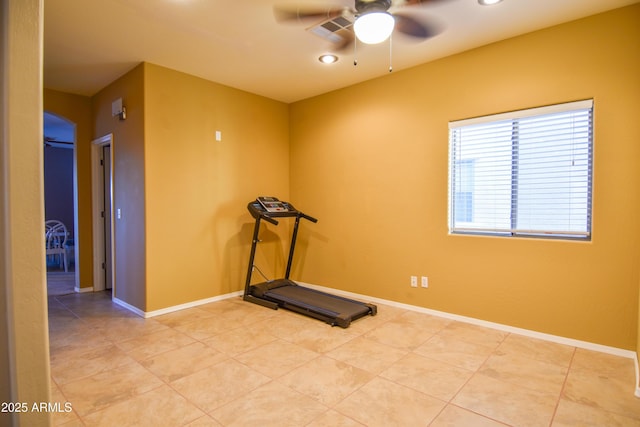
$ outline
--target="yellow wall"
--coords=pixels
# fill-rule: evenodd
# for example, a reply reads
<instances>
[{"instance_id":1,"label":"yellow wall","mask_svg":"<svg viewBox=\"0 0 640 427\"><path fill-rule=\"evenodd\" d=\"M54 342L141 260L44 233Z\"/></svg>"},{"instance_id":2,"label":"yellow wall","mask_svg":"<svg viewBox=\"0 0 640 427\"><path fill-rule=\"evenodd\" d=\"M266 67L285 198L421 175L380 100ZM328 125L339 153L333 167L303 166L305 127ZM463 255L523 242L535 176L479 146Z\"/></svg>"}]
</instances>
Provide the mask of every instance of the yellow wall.
<instances>
[{"instance_id":1,"label":"yellow wall","mask_svg":"<svg viewBox=\"0 0 640 427\"><path fill-rule=\"evenodd\" d=\"M122 219L115 219L115 297L143 311L148 312L241 290L244 283L253 222L246 209L246 204L258 195L271 194L287 199L289 184L288 106L282 103L144 62L91 98L95 124L92 139L113 133L113 174L114 210L121 209ZM275 234L266 229L263 235L264 242L275 241L277 260L282 261L282 239L288 231L282 226ZM127 109L127 119L123 122L111 116L111 103L121 97ZM257 256L266 263L261 266L269 273L276 274L272 259L262 253ZM90 149L86 156L86 179L90 181ZM62 111L64 102L57 100L55 112ZM215 141L215 130L221 131L223 141ZM90 192L87 198L90 207Z\"/></svg>"},{"instance_id":2,"label":"yellow wall","mask_svg":"<svg viewBox=\"0 0 640 427\"><path fill-rule=\"evenodd\" d=\"M112 191L114 195L112 208L121 210L121 219L114 219L114 264L115 268L114 283L114 296L123 301L144 311L146 307L145 270L146 227L145 222L145 173L144 146L145 142L144 127L145 114L144 95L144 67L142 63L91 98L95 121L95 139L113 133L112 155L113 159ZM127 120L121 121L112 115L112 102L121 97L127 112Z\"/></svg>"},{"instance_id":3,"label":"yellow wall","mask_svg":"<svg viewBox=\"0 0 640 427\"><path fill-rule=\"evenodd\" d=\"M50 381L46 286L45 251L43 241L44 214L42 121L42 46L43 6L41 0L0 0L0 9L0 111L0 311L0 394L3 402L46 402L50 400ZM52 416L45 412L32 411L8 413L4 411L0 414L0 426L49 426Z\"/></svg>"},{"instance_id":4,"label":"yellow wall","mask_svg":"<svg viewBox=\"0 0 640 427\"><path fill-rule=\"evenodd\" d=\"M260 195L275 195L284 199L288 196L289 174L288 108L285 104L161 67L145 63L145 154L147 303L145 308L150 311L232 292L242 288L246 271L253 221L246 209L247 202ZM215 130L221 131L222 141L215 141Z\"/></svg>"},{"instance_id":5,"label":"yellow wall","mask_svg":"<svg viewBox=\"0 0 640 427\"><path fill-rule=\"evenodd\" d=\"M291 201L320 220L310 231L304 265L296 265L296 276L304 281L386 299L576 339L628 349L636 348L638 322L640 171L636 163L640 157L640 53L640 4L500 42L291 105ZM448 121L587 98L595 101L593 236L592 242L450 236L447 229ZM414 289L409 286L409 275L428 275L430 287Z\"/></svg>"},{"instance_id":6,"label":"yellow wall","mask_svg":"<svg viewBox=\"0 0 640 427\"><path fill-rule=\"evenodd\" d=\"M76 269L79 273L80 288L93 287L93 261L91 185L91 142L93 138L93 126L91 110L91 99L87 97L65 93L48 89L44 89L44 111L58 115L74 123L76 132L76 143L74 153L74 168L77 175L77 187L78 209L77 214L78 234L75 238L80 251L76 264Z\"/></svg>"}]
</instances>

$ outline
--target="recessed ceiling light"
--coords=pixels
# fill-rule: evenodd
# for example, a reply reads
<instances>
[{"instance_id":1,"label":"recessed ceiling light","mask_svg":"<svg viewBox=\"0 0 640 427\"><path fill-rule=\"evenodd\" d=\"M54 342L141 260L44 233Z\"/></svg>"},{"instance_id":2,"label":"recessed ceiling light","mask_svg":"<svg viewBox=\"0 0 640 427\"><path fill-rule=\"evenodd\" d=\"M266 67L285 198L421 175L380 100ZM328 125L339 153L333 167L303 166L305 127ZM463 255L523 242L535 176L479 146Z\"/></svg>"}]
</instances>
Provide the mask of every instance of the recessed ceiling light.
<instances>
[{"instance_id":1,"label":"recessed ceiling light","mask_svg":"<svg viewBox=\"0 0 640 427\"><path fill-rule=\"evenodd\" d=\"M336 55L330 54L324 54L319 57L319 61L325 64L331 64L337 62L338 58Z\"/></svg>"},{"instance_id":2,"label":"recessed ceiling light","mask_svg":"<svg viewBox=\"0 0 640 427\"><path fill-rule=\"evenodd\" d=\"M481 5L486 5L484 6L496 4L501 2L503 0L478 0L478 3Z\"/></svg>"}]
</instances>

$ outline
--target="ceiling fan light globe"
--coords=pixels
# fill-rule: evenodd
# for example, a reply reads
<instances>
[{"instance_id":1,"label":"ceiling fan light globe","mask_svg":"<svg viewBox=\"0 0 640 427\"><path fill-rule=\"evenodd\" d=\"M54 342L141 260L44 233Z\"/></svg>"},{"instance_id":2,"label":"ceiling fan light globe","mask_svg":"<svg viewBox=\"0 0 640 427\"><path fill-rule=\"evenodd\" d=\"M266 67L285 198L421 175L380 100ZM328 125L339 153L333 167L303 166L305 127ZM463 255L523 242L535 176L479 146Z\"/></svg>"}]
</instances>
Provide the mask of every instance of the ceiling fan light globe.
<instances>
[{"instance_id":1,"label":"ceiling fan light globe","mask_svg":"<svg viewBox=\"0 0 640 427\"><path fill-rule=\"evenodd\" d=\"M393 16L386 12L371 12L359 16L354 23L354 31L358 39L362 42L368 44L375 44L383 42L390 36L393 31L395 23Z\"/></svg>"}]
</instances>

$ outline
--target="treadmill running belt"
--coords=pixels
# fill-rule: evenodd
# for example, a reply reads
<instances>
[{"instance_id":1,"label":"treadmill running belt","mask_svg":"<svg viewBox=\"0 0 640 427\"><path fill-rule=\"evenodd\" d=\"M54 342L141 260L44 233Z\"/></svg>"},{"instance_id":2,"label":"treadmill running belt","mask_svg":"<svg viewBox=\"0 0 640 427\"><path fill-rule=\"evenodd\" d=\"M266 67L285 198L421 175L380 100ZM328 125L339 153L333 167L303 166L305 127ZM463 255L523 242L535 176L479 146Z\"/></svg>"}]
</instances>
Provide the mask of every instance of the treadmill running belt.
<instances>
[{"instance_id":1,"label":"treadmill running belt","mask_svg":"<svg viewBox=\"0 0 640 427\"><path fill-rule=\"evenodd\" d=\"M370 311L370 307L344 298L296 285L297 286L285 286L273 289L265 293L265 296L293 304L331 316L345 318L358 318L366 314Z\"/></svg>"}]
</instances>

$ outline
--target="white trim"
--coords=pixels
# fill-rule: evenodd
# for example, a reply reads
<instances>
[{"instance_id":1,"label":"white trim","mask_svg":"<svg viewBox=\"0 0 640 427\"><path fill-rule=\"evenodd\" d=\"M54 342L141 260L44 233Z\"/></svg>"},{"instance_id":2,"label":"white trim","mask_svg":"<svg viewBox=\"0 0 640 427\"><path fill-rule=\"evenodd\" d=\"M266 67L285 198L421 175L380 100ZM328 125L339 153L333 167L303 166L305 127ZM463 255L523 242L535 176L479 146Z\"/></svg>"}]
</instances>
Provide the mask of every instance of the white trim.
<instances>
[{"instance_id":1,"label":"white trim","mask_svg":"<svg viewBox=\"0 0 640 427\"><path fill-rule=\"evenodd\" d=\"M561 112L577 110L585 110L593 108L593 99L565 103L546 106L526 109L490 115L458 120L449 122L449 129L453 129L465 126L490 122L496 122L506 120L510 120L539 115L556 113Z\"/></svg>"},{"instance_id":2,"label":"white trim","mask_svg":"<svg viewBox=\"0 0 640 427\"><path fill-rule=\"evenodd\" d=\"M76 293L83 293L94 292L94 291L93 287L83 287L76 286L75 285L74 290Z\"/></svg>"},{"instance_id":3,"label":"white trim","mask_svg":"<svg viewBox=\"0 0 640 427\"><path fill-rule=\"evenodd\" d=\"M113 302L127 309L144 318L149 318L182 310L195 307L202 305L227 299L243 295L243 291L237 291L230 293L194 301L149 312L146 312L119 299L114 297Z\"/></svg>"},{"instance_id":4,"label":"white trim","mask_svg":"<svg viewBox=\"0 0 640 427\"><path fill-rule=\"evenodd\" d=\"M104 219L101 214L104 201L99 198L104 194L103 177L100 164L102 148L107 145L112 145L113 139L113 134L108 134L96 139L92 141L91 152L92 202L93 259L93 288L96 292L105 290L105 272L102 267L102 263L105 258L104 225Z\"/></svg>"},{"instance_id":5,"label":"white trim","mask_svg":"<svg viewBox=\"0 0 640 427\"><path fill-rule=\"evenodd\" d=\"M185 309L191 308L206 304L223 300L242 295L244 293L241 291L234 292L204 299L194 301L162 309L156 310L149 312L145 312L145 318L149 318L178 311Z\"/></svg>"},{"instance_id":6,"label":"white trim","mask_svg":"<svg viewBox=\"0 0 640 427\"><path fill-rule=\"evenodd\" d=\"M122 307L127 309L137 315L141 317L146 318L145 312L134 306L127 303L119 298L113 297L112 300L115 304L119 305Z\"/></svg>"}]
</instances>

